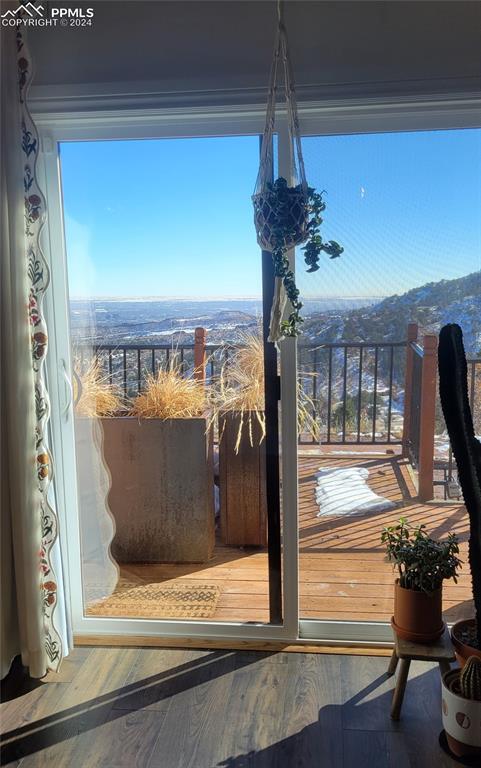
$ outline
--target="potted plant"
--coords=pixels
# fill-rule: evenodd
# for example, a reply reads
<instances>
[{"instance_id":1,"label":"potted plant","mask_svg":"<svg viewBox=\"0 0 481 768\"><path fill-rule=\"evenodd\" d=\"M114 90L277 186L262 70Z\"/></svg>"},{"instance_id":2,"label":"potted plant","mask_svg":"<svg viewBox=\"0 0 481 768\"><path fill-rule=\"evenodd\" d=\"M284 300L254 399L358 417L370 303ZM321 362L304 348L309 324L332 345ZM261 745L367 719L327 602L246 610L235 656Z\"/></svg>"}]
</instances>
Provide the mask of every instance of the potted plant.
<instances>
[{"instance_id":1,"label":"potted plant","mask_svg":"<svg viewBox=\"0 0 481 768\"><path fill-rule=\"evenodd\" d=\"M481 661L480 657L470 656L462 669L454 669L444 674L442 681L442 718L448 746L450 751L454 756L462 758L471 758L470 762L481 756Z\"/></svg>"},{"instance_id":2,"label":"potted plant","mask_svg":"<svg viewBox=\"0 0 481 768\"><path fill-rule=\"evenodd\" d=\"M287 254L288 250L299 244L305 243L303 248L305 261L309 272L318 271L321 251L325 253L332 259L339 257L344 249L335 241L324 242L319 232L323 220L321 216L326 206L321 193L317 193L315 189L303 184L290 187L285 178L279 177L275 182L266 182L263 188L253 196L254 218L258 243L272 253L278 293L280 280L291 305L291 312L285 321L280 317L271 319L271 337L273 332L272 319L279 324L279 336L298 336L299 327L303 320L300 314L302 304Z\"/></svg>"},{"instance_id":3,"label":"potted plant","mask_svg":"<svg viewBox=\"0 0 481 768\"><path fill-rule=\"evenodd\" d=\"M113 556L118 563L149 562L205 562L212 556L215 540L213 448L204 383L184 376L174 360L170 367L148 376L142 392L133 399L128 415L102 419L105 460L111 473L111 487L108 499L116 524L116 533L111 546Z\"/></svg>"},{"instance_id":4,"label":"potted plant","mask_svg":"<svg viewBox=\"0 0 481 768\"><path fill-rule=\"evenodd\" d=\"M222 540L230 546L265 546L267 539L267 508L265 478L265 452L264 365L262 332L260 328L252 332L245 332L240 335L239 345L236 349L229 348L229 353L218 377L214 382L212 398L212 421L218 421L219 447L219 472L220 524ZM319 426L313 415L313 404L299 384L298 389L298 412L299 430L319 439Z\"/></svg>"},{"instance_id":5,"label":"potted plant","mask_svg":"<svg viewBox=\"0 0 481 768\"><path fill-rule=\"evenodd\" d=\"M292 64L290 58L287 30L283 18L282 4L279 4L277 32L271 69L264 130L262 138L259 169L253 197L254 219L258 244L264 249L272 253L276 281L270 323L269 341L278 342L286 336L297 336L302 319L299 312L302 307L287 253L295 246L306 243L304 249L308 272L316 271L321 250L336 259L344 250L334 241L324 243L319 233L319 229L322 222L321 213L326 209L322 196L307 184L303 155ZM273 181L274 157L274 132L277 95L281 79L281 61L284 72L284 86L290 148L290 185L284 176ZM286 295L290 302L290 313L287 320L283 318Z\"/></svg>"},{"instance_id":6,"label":"potted plant","mask_svg":"<svg viewBox=\"0 0 481 768\"><path fill-rule=\"evenodd\" d=\"M424 525L412 526L406 518L401 518L397 524L383 529L381 539L386 546L387 557L398 571L399 575L395 582L394 605L394 614L391 622L394 630L402 639L423 643L433 642L445 631L442 616L442 580L453 578L456 583L457 570L462 563L457 556L460 551L456 534L449 534L445 541L436 541L428 536Z\"/></svg>"},{"instance_id":7,"label":"potted plant","mask_svg":"<svg viewBox=\"0 0 481 768\"><path fill-rule=\"evenodd\" d=\"M467 365L461 328L455 324L448 324L440 330L438 353L440 398L447 429L458 472L458 476L470 524L469 557L474 605L474 616L457 622L452 626L451 635L458 661L462 666L468 657L475 655L481 657L481 444L475 436L468 394L467 377Z\"/></svg>"},{"instance_id":8,"label":"potted plant","mask_svg":"<svg viewBox=\"0 0 481 768\"><path fill-rule=\"evenodd\" d=\"M260 333L246 333L241 334L240 347L231 351L214 384L213 397L213 418L218 421L219 454L220 531L223 542L230 546L265 546L267 542L267 503L265 479L265 431L263 345Z\"/></svg>"}]
</instances>

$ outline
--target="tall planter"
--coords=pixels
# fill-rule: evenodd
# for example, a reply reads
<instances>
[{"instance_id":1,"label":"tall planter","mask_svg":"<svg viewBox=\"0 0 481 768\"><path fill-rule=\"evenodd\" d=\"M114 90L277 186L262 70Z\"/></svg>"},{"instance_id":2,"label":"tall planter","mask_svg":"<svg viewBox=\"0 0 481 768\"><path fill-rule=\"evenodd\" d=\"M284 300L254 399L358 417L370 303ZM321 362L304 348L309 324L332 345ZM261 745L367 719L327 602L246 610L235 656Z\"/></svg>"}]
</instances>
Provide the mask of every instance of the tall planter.
<instances>
[{"instance_id":1,"label":"tall planter","mask_svg":"<svg viewBox=\"0 0 481 768\"><path fill-rule=\"evenodd\" d=\"M149 563L170 562L174 563L205 562L212 556L215 542L212 435L206 418L140 419L134 417L101 418L104 435L104 457L111 474L111 489L107 500L116 524L116 532L111 548L113 556L118 563L144 562Z\"/></svg>"},{"instance_id":2,"label":"tall planter","mask_svg":"<svg viewBox=\"0 0 481 768\"><path fill-rule=\"evenodd\" d=\"M222 436L219 447L219 478L221 535L222 541L229 546L265 546L267 542L267 500L265 476L265 440L262 440L262 430L255 413L244 413L244 423L240 443L236 452L241 414L236 412L230 412L219 415L219 432ZM244 424L250 420L252 430Z\"/></svg>"},{"instance_id":3,"label":"tall planter","mask_svg":"<svg viewBox=\"0 0 481 768\"><path fill-rule=\"evenodd\" d=\"M470 642L465 641L466 627L454 626L452 634L459 662L463 664L466 657L481 652L481 443L476 439L468 395L467 376L467 365L461 328L455 324L448 324L440 330L438 351L440 399L453 453L457 464L459 481L461 486L470 524L469 557L475 613ZM465 649L460 653L462 645Z\"/></svg>"}]
</instances>

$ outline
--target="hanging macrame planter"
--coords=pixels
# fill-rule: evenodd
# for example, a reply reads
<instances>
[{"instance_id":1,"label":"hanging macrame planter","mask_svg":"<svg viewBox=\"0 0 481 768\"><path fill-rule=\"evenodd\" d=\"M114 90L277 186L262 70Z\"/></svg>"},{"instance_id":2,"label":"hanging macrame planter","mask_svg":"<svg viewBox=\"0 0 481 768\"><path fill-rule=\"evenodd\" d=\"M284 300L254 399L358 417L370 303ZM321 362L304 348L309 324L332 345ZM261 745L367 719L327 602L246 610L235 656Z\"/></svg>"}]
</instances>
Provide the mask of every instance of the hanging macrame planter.
<instances>
[{"instance_id":1,"label":"hanging macrame planter","mask_svg":"<svg viewBox=\"0 0 481 768\"><path fill-rule=\"evenodd\" d=\"M304 243L304 257L309 272L317 271L321 250L333 258L339 257L344 249L335 241L323 242L319 230L325 205L322 196L307 184L303 159L296 100L286 29L283 22L279 3L279 21L270 78L265 127L262 140L260 165L253 199L255 224L258 244L264 249L272 253L275 275L275 289L270 321L269 341L277 343L287 336L297 336L302 319L300 312L302 307L287 253L290 249ZM272 182L273 157L272 153L279 68L279 60L283 59L285 95L292 163L290 184L282 176ZM284 319L287 300L291 303L288 319Z\"/></svg>"}]
</instances>

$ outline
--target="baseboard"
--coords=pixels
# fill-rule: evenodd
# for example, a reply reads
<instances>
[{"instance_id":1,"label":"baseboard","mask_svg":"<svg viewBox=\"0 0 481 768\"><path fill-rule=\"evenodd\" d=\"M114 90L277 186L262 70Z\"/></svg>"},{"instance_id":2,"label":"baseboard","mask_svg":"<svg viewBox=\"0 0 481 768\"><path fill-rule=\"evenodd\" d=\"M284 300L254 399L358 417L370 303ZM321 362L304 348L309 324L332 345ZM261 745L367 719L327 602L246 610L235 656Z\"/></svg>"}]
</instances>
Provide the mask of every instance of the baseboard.
<instances>
[{"instance_id":1,"label":"baseboard","mask_svg":"<svg viewBox=\"0 0 481 768\"><path fill-rule=\"evenodd\" d=\"M297 643L287 644L281 641L248 641L221 639L178 638L126 635L89 635L74 635L74 645L100 647L104 646L129 647L183 648L241 650L299 653L311 653L341 655L377 656L386 657L391 656L393 648L379 645L344 645L317 643L300 641Z\"/></svg>"}]
</instances>

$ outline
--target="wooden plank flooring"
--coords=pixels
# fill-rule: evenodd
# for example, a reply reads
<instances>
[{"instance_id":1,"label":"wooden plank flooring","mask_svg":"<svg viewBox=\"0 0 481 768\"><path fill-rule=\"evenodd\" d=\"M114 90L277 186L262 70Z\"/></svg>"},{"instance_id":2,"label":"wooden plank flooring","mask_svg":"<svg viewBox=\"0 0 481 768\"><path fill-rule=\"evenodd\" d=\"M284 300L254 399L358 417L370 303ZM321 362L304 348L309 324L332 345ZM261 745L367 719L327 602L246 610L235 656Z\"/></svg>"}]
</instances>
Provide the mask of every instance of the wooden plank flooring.
<instances>
[{"instance_id":1,"label":"wooden plank flooring","mask_svg":"<svg viewBox=\"0 0 481 768\"><path fill-rule=\"evenodd\" d=\"M413 661L400 723L391 722L389 712L394 680L386 677L388 659L370 657L237 651L129 648L85 648L76 649L64 662L60 676L50 674L41 681L29 680L18 663L3 683L0 716L2 727L2 765L36 768L209 768L220 765L232 768L319 768L454 768L455 764L437 746L441 728L439 671L435 665Z\"/></svg>"},{"instance_id":2,"label":"wooden plank flooring","mask_svg":"<svg viewBox=\"0 0 481 768\"><path fill-rule=\"evenodd\" d=\"M300 605L302 618L387 621L392 613L394 575L391 565L385 561L379 534L383 526L392 523L402 515L417 523L425 523L434 536L444 536L450 531L457 531L461 542L461 557L465 561L458 584L446 583L444 591L445 619L454 621L471 613L471 593L469 568L467 561L468 519L463 504L437 501L425 504L418 503L408 464L398 455L370 456L361 454L356 456L328 455L308 455L300 458L299 484L300 490ZM123 575L136 577L146 582L169 582L175 579L197 580L219 586L221 594L213 620L268 621L268 586L267 555L265 551L236 549L218 544L213 559L206 565L137 565L122 566ZM359 516L318 518L314 495L315 473L320 466L365 466L369 471L369 484L375 492L396 502L398 507L391 512Z\"/></svg>"}]
</instances>

